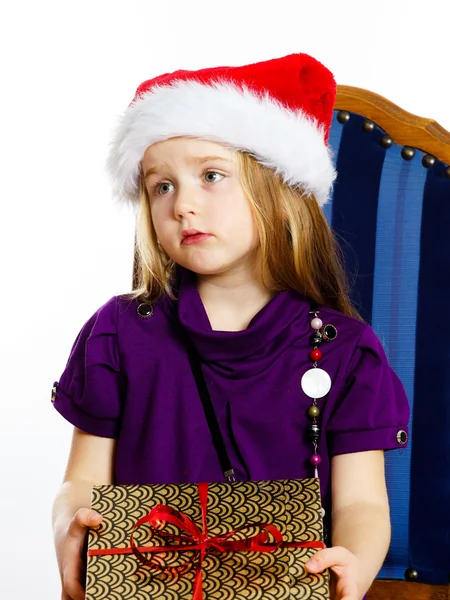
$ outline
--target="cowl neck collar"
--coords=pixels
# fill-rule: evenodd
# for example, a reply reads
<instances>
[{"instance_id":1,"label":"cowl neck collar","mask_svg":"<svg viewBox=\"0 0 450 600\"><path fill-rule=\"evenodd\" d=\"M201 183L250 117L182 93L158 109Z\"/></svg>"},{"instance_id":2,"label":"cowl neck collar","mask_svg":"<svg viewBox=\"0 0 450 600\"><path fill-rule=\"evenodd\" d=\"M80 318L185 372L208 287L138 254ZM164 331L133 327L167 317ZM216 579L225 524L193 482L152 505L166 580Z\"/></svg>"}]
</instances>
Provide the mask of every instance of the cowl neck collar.
<instances>
[{"instance_id":1,"label":"cowl neck collar","mask_svg":"<svg viewBox=\"0 0 450 600\"><path fill-rule=\"evenodd\" d=\"M226 370L230 374L242 375L263 370L293 341L292 329L291 325L295 322L296 338L298 334L298 325L306 334L309 330L309 303L302 295L292 291L280 291L253 317L247 328L241 331L221 331L213 330L197 288L195 273L182 268L179 279L178 291L177 312L179 322L195 347L202 360L207 363L215 363L218 368Z\"/></svg>"}]
</instances>

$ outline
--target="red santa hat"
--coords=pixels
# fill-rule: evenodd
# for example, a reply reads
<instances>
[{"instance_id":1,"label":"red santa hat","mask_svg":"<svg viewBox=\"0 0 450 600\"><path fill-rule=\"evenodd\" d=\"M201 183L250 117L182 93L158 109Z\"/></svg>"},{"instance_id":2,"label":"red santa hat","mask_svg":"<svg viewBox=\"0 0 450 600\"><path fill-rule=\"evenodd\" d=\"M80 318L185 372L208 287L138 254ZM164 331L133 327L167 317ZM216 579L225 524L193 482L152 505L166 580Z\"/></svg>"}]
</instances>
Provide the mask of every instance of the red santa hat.
<instances>
[{"instance_id":1,"label":"red santa hat","mask_svg":"<svg viewBox=\"0 0 450 600\"><path fill-rule=\"evenodd\" d=\"M317 60L305 54L292 55L244 66L208 68L196 71L178 71L143 82L137 89L134 99L121 118L113 139L107 165L113 184L114 195L123 200L138 202L140 163L146 149L154 143L178 136L194 137L221 143L238 150L249 153L259 162L281 176L286 184L314 195L320 205L326 204L335 175L328 139L336 93L336 85L332 73Z\"/></svg>"}]
</instances>

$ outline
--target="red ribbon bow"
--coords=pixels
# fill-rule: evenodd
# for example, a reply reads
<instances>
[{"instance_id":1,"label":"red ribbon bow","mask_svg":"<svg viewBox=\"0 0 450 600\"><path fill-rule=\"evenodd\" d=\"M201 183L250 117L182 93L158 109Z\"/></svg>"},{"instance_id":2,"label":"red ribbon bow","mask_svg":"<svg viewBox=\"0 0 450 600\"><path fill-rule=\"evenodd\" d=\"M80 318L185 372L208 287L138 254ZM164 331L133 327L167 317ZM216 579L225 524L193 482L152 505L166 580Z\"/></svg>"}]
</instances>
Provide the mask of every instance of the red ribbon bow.
<instances>
[{"instance_id":1,"label":"red ribbon bow","mask_svg":"<svg viewBox=\"0 0 450 600\"><path fill-rule=\"evenodd\" d=\"M194 563L196 559L191 559L179 565L169 567L163 563L156 562L143 556L142 552L152 553L169 552L200 551L193 590L193 600L202 600L202 566L206 554L211 551L226 552L247 550L261 552L272 552L281 547L288 548L325 548L325 544L321 541L299 542L284 542L282 534L277 527L271 524L250 522L221 536L208 537L207 520L207 505L208 483L199 483L198 488L202 519L202 530L185 514L166 505L157 505L146 515L142 517L135 523L130 539L130 548L88 550L88 556L115 554L128 554L132 552L142 564L154 569L183 575ZM155 546L137 547L133 538L136 529L144 523L149 523L150 529L162 537L173 543L163 546ZM240 540L229 540L236 534L250 528L260 529L258 534ZM180 535L164 532L162 526L167 523L173 524L188 535ZM275 542L269 541L271 535Z\"/></svg>"}]
</instances>

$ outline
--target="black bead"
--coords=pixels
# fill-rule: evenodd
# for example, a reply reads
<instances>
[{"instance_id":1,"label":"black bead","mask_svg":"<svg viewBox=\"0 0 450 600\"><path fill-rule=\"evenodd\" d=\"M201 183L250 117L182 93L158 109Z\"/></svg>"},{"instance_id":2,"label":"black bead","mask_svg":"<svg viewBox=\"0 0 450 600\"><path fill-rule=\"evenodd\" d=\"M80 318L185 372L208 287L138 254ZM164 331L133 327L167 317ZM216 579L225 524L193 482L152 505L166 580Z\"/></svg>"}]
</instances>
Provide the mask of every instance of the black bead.
<instances>
[{"instance_id":1,"label":"black bead","mask_svg":"<svg viewBox=\"0 0 450 600\"><path fill-rule=\"evenodd\" d=\"M404 575L406 580L407 581L417 581L418 577L418 573L417 570L411 567L407 569L406 570Z\"/></svg>"},{"instance_id":2,"label":"black bead","mask_svg":"<svg viewBox=\"0 0 450 600\"><path fill-rule=\"evenodd\" d=\"M337 119L339 123L344 124L348 122L350 118L350 114L348 111L344 111L342 110L338 112Z\"/></svg>"},{"instance_id":3,"label":"black bead","mask_svg":"<svg viewBox=\"0 0 450 600\"><path fill-rule=\"evenodd\" d=\"M143 318L148 318L152 316L153 314L153 308L151 304L149 303L142 303L138 306L137 311L138 315L142 317Z\"/></svg>"},{"instance_id":4,"label":"black bead","mask_svg":"<svg viewBox=\"0 0 450 600\"><path fill-rule=\"evenodd\" d=\"M322 327L321 332L323 336L323 339L327 342L333 341L337 336L337 328L330 324L327 324Z\"/></svg>"},{"instance_id":5,"label":"black bead","mask_svg":"<svg viewBox=\"0 0 450 600\"><path fill-rule=\"evenodd\" d=\"M415 149L411 147L407 146L405 146L401 151L401 155L404 160L411 160L415 155Z\"/></svg>"},{"instance_id":6,"label":"black bead","mask_svg":"<svg viewBox=\"0 0 450 600\"><path fill-rule=\"evenodd\" d=\"M445 169L444 174L445 178L450 179L450 166Z\"/></svg>"},{"instance_id":7,"label":"black bead","mask_svg":"<svg viewBox=\"0 0 450 600\"><path fill-rule=\"evenodd\" d=\"M314 424L313 424L308 427L309 433L310 438L312 442L317 442L320 436L320 429L318 425Z\"/></svg>"},{"instance_id":8,"label":"black bead","mask_svg":"<svg viewBox=\"0 0 450 600\"><path fill-rule=\"evenodd\" d=\"M317 331L311 335L310 339L310 343L313 347L317 346L322 343L323 339L323 337L321 333Z\"/></svg>"},{"instance_id":9,"label":"black bead","mask_svg":"<svg viewBox=\"0 0 450 600\"><path fill-rule=\"evenodd\" d=\"M392 146L393 142L392 138L387 134L386 134L381 137L380 142L381 146L385 148L389 148Z\"/></svg>"},{"instance_id":10,"label":"black bead","mask_svg":"<svg viewBox=\"0 0 450 600\"><path fill-rule=\"evenodd\" d=\"M372 132L374 130L375 126L375 124L371 121L367 119L363 122L363 127L364 131L368 132Z\"/></svg>"},{"instance_id":11,"label":"black bead","mask_svg":"<svg viewBox=\"0 0 450 600\"><path fill-rule=\"evenodd\" d=\"M427 154L423 156L422 160L422 164L425 168L429 168L433 166L435 163L435 157L429 154Z\"/></svg>"}]
</instances>

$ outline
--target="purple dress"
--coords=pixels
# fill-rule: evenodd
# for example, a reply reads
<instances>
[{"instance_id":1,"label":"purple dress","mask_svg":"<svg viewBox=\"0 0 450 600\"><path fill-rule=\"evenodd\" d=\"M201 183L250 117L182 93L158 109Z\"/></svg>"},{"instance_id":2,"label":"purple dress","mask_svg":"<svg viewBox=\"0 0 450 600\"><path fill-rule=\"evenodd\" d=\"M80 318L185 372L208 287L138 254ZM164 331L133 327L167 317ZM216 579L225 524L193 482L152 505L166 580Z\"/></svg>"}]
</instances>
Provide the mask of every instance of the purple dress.
<instances>
[{"instance_id":1,"label":"purple dress","mask_svg":"<svg viewBox=\"0 0 450 600\"><path fill-rule=\"evenodd\" d=\"M296 292L279 292L252 320L246 330L236 332L212 331L191 271L183 271L178 302L164 297L154 304L154 315L145 319L137 313L138 301L116 295L97 310L82 328L74 344L65 369L57 384L53 406L74 426L94 435L117 438L115 484L137 484L224 481L186 353L183 337L187 333L203 360L203 371L225 440L226 446L238 480L251 479L256 480L312 477L314 468L308 463L313 450L306 431L311 421L306 413L311 401L300 388L301 377L311 366L310 353L311 320L308 301ZM404 433L408 432L409 406L402 384L389 365L383 347L370 326L331 309L320 307L319 318L337 327L338 335L334 341L322 344L323 357L319 365L331 376L332 386L327 396L319 400L321 433L319 445L321 489L327 528L330 511L330 460L333 455L378 449L394 449L404 446Z\"/></svg>"}]
</instances>

